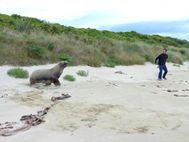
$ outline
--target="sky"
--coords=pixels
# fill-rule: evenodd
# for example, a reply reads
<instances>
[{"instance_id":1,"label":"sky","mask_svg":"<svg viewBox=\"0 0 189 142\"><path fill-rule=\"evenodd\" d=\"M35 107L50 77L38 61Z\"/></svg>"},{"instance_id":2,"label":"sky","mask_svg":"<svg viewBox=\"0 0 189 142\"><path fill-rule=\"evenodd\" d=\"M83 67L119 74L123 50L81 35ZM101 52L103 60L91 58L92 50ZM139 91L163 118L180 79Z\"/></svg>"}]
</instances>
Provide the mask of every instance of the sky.
<instances>
[{"instance_id":1,"label":"sky","mask_svg":"<svg viewBox=\"0 0 189 142\"><path fill-rule=\"evenodd\" d=\"M188 0L47 0L7 0L0 0L0 13L9 15L16 14L23 16L33 17L53 23L59 23L66 26L72 26L78 28L93 28L102 30L119 31L135 31L146 34L158 34L167 36L171 36L183 39L189 40L189 19Z\"/></svg>"}]
</instances>

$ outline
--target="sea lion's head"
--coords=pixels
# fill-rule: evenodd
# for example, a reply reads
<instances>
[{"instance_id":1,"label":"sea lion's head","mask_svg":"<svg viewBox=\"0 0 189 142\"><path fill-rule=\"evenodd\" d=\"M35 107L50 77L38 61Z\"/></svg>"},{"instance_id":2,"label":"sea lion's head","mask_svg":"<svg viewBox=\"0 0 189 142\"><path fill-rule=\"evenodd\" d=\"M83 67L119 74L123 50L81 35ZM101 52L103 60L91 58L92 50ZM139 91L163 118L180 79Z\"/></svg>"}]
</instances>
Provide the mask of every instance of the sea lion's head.
<instances>
[{"instance_id":1,"label":"sea lion's head","mask_svg":"<svg viewBox=\"0 0 189 142\"><path fill-rule=\"evenodd\" d=\"M68 62L69 61L63 61L59 63L59 65L61 68L65 68L67 66Z\"/></svg>"}]
</instances>

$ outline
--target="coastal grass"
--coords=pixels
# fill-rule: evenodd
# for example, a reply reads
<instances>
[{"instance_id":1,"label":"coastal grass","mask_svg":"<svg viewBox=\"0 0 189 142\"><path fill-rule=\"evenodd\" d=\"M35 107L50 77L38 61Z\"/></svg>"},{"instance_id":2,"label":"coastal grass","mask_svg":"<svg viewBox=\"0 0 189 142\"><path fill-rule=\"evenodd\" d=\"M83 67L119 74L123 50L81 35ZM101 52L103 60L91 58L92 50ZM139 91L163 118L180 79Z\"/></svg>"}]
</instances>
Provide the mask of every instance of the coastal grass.
<instances>
[{"instance_id":1,"label":"coastal grass","mask_svg":"<svg viewBox=\"0 0 189 142\"><path fill-rule=\"evenodd\" d=\"M84 77L87 77L88 75L88 70L87 72L84 70L79 70L77 73L77 75Z\"/></svg>"},{"instance_id":2,"label":"coastal grass","mask_svg":"<svg viewBox=\"0 0 189 142\"><path fill-rule=\"evenodd\" d=\"M7 71L7 73L8 75L16 78L28 78L29 74L28 71L25 70L21 68L13 68Z\"/></svg>"},{"instance_id":3,"label":"coastal grass","mask_svg":"<svg viewBox=\"0 0 189 142\"><path fill-rule=\"evenodd\" d=\"M184 61L189 60L189 48L185 48L174 46L158 44L159 43L149 43L145 41L132 40L132 41L127 40L123 40L113 39L109 37L93 37L81 34L69 33L51 34L41 30L35 31L31 31L28 33L6 28L0 28L0 65L8 64L25 66L26 65L36 65L50 63L56 63L60 61L65 60L69 61L69 65L88 65L94 67L106 66L109 67L114 67L118 65L124 65L143 64L146 62L150 62L154 63L154 60L157 55L161 53L164 47L168 48L169 62L182 64Z\"/></svg>"},{"instance_id":4,"label":"coastal grass","mask_svg":"<svg viewBox=\"0 0 189 142\"><path fill-rule=\"evenodd\" d=\"M67 74L67 75L64 76L63 79L69 81L73 82L74 81L77 79L72 75Z\"/></svg>"}]
</instances>

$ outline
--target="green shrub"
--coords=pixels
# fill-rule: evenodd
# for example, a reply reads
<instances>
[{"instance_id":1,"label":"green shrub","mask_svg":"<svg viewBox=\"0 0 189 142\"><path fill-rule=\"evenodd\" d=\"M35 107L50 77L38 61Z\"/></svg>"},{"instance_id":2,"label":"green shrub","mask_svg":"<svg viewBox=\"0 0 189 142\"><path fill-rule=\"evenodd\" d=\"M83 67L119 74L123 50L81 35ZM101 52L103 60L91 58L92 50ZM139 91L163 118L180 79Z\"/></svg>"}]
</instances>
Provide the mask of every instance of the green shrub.
<instances>
[{"instance_id":1,"label":"green shrub","mask_svg":"<svg viewBox=\"0 0 189 142\"><path fill-rule=\"evenodd\" d=\"M155 54L155 50L154 52L152 47L144 47L144 53L139 55L143 56L145 59L145 61L152 62L153 64L154 60L154 59L156 55Z\"/></svg>"},{"instance_id":2,"label":"green shrub","mask_svg":"<svg viewBox=\"0 0 189 142\"><path fill-rule=\"evenodd\" d=\"M27 46L26 51L27 49L27 55L32 58L42 58L44 54L45 53L43 48L37 45L32 45L34 44Z\"/></svg>"},{"instance_id":3,"label":"green shrub","mask_svg":"<svg viewBox=\"0 0 189 142\"><path fill-rule=\"evenodd\" d=\"M24 32L29 33L31 32L33 28L30 20L23 19L19 19L21 20L17 20L14 24L15 24L15 29L20 32Z\"/></svg>"},{"instance_id":4,"label":"green shrub","mask_svg":"<svg viewBox=\"0 0 189 142\"><path fill-rule=\"evenodd\" d=\"M75 81L76 79L74 76L70 75L66 75L62 78L65 80L70 81Z\"/></svg>"},{"instance_id":5,"label":"green shrub","mask_svg":"<svg viewBox=\"0 0 189 142\"><path fill-rule=\"evenodd\" d=\"M69 55L65 53L64 53L60 55L59 59L63 61L66 61L71 62L72 61L72 57Z\"/></svg>"},{"instance_id":6,"label":"green shrub","mask_svg":"<svg viewBox=\"0 0 189 142\"><path fill-rule=\"evenodd\" d=\"M179 51L178 53L174 52L169 52L168 54L169 58L168 56L168 61L174 63L179 64L183 64L183 60L182 55L179 54Z\"/></svg>"},{"instance_id":7,"label":"green shrub","mask_svg":"<svg viewBox=\"0 0 189 142\"><path fill-rule=\"evenodd\" d=\"M50 42L49 42L47 47L49 51L52 51L55 47L54 43Z\"/></svg>"},{"instance_id":8,"label":"green shrub","mask_svg":"<svg viewBox=\"0 0 189 142\"><path fill-rule=\"evenodd\" d=\"M87 72L83 70L79 70L77 73L77 75L84 77L88 76L88 72Z\"/></svg>"},{"instance_id":9,"label":"green shrub","mask_svg":"<svg viewBox=\"0 0 189 142\"><path fill-rule=\"evenodd\" d=\"M112 58L109 58L105 64L105 66L110 67L115 67L116 65L120 65L120 60L119 60L116 58L114 57L110 57Z\"/></svg>"},{"instance_id":10,"label":"green shrub","mask_svg":"<svg viewBox=\"0 0 189 142\"><path fill-rule=\"evenodd\" d=\"M186 53L186 50L182 49L179 51L182 55L186 55L187 51Z\"/></svg>"},{"instance_id":11,"label":"green shrub","mask_svg":"<svg viewBox=\"0 0 189 142\"><path fill-rule=\"evenodd\" d=\"M88 54L86 59L87 65L94 67L100 67L102 65L105 60L105 55L102 53L101 53L99 49L91 49Z\"/></svg>"},{"instance_id":12,"label":"green shrub","mask_svg":"<svg viewBox=\"0 0 189 142\"><path fill-rule=\"evenodd\" d=\"M21 68L15 68L8 70L7 74L10 76L17 78L28 78L29 74L28 71L25 70Z\"/></svg>"},{"instance_id":13,"label":"green shrub","mask_svg":"<svg viewBox=\"0 0 189 142\"><path fill-rule=\"evenodd\" d=\"M145 58L140 56L141 55L136 53L130 54L129 54L126 52L121 52L123 53L116 54L115 58L116 58L120 61L120 65L128 65L139 64L140 65L145 63Z\"/></svg>"},{"instance_id":14,"label":"green shrub","mask_svg":"<svg viewBox=\"0 0 189 142\"><path fill-rule=\"evenodd\" d=\"M132 43L127 45L129 46L126 48L127 53L138 53L143 54L144 53L144 49L141 47L139 43Z\"/></svg>"},{"instance_id":15,"label":"green shrub","mask_svg":"<svg viewBox=\"0 0 189 142\"><path fill-rule=\"evenodd\" d=\"M189 49L185 48L178 50L183 59L183 61L188 61L189 59Z\"/></svg>"}]
</instances>

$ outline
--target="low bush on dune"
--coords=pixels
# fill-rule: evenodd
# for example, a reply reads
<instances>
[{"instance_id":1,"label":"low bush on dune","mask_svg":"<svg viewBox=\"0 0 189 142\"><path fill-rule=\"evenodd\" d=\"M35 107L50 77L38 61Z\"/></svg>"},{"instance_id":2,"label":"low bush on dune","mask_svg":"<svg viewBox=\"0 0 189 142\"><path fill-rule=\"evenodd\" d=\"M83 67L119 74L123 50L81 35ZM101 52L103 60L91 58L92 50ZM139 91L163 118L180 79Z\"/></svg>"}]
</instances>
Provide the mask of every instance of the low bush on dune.
<instances>
[{"instance_id":1,"label":"low bush on dune","mask_svg":"<svg viewBox=\"0 0 189 142\"><path fill-rule=\"evenodd\" d=\"M77 73L77 75L84 77L87 77L88 76L88 72L87 72L83 70L79 70Z\"/></svg>"},{"instance_id":2,"label":"low bush on dune","mask_svg":"<svg viewBox=\"0 0 189 142\"><path fill-rule=\"evenodd\" d=\"M28 78L29 74L28 71L25 70L21 68L13 68L9 70L8 70L7 74L10 76L17 78Z\"/></svg>"},{"instance_id":3,"label":"low bush on dune","mask_svg":"<svg viewBox=\"0 0 189 142\"><path fill-rule=\"evenodd\" d=\"M65 80L70 81L75 81L76 79L74 76L70 75L66 75L62 78Z\"/></svg>"},{"instance_id":4,"label":"low bush on dune","mask_svg":"<svg viewBox=\"0 0 189 142\"><path fill-rule=\"evenodd\" d=\"M110 57L105 64L106 67L112 67L112 68L116 66L116 65L120 65L120 61L114 57Z\"/></svg>"},{"instance_id":5,"label":"low bush on dune","mask_svg":"<svg viewBox=\"0 0 189 142\"><path fill-rule=\"evenodd\" d=\"M33 58L38 58L39 59L43 57L44 53L44 49L41 47L37 45L32 45L34 44L27 46L26 48L28 57Z\"/></svg>"},{"instance_id":6,"label":"low bush on dune","mask_svg":"<svg viewBox=\"0 0 189 142\"><path fill-rule=\"evenodd\" d=\"M169 58L168 59L169 62L172 62L178 64L183 64L183 58L181 54L178 53L180 52L173 52L171 50L168 54Z\"/></svg>"},{"instance_id":7,"label":"low bush on dune","mask_svg":"<svg viewBox=\"0 0 189 142\"><path fill-rule=\"evenodd\" d=\"M63 61L66 61L71 62L72 61L72 57L69 55L64 53L60 55L59 59Z\"/></svg>"}]
</instances>

